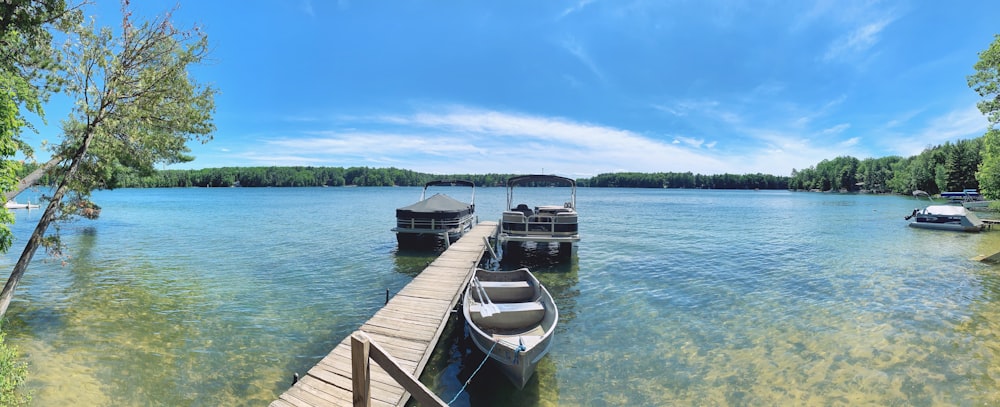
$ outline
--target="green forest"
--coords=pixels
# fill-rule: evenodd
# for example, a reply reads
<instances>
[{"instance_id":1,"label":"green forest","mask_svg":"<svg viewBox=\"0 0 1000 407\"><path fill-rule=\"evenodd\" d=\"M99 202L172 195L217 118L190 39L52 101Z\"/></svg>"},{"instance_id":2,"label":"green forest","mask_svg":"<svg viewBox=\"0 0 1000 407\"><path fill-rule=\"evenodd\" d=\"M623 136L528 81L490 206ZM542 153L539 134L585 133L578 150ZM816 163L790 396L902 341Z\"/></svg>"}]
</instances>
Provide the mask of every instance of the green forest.
<instances>
[{"instance_id":1,"label":"green forest","mask_svg":"<svg viewBox=\"0 0 1000 407\"><path fill-rule=\"evenodd\" d=\"M926 149L918 155L906 158L895 156L860 159L847 156L822 161L815 166L800 170L793 169L788 187L795 190L843 191L863 191L877 193L890 193L909 194L915 190L921 190L933 195L946 191L960 191L967 188L979 188L976 174L982 161L983 142L981 137L970 140L962 140Z\"/></svg>"},{"instance_id":2,"label":"green forest","mask_svg":"<svg viewBox=\"0 0 1000 407\"><path fill-rule=\"evenodd\" d=\"M469 180L479 186L504 186L507 179L518 174L431 174L396 168L344 167L228 167L191 170L162 170L143 175L136 172L120 171L108 178L106 188L232 187L311 187L334 186L421 186L430 181L445 179ZM759 174L736 175L731 174L706 175L687 173L629 173L601 174L592 178L581 178L576 180L579 186L606 187L739 189L788 189L788 177ZM27 164L23 170L26 174L37 167Z\"/></svg>"},{"instance_id":3,"label":"green forest","mask_svg":"<svg viewBox=\"0 0 1000 407\"><path fill-rule=\"evenodd\" d=\"M981 137L927 148L918 155L906 158L896 156L860 159L844 156L822 161L811 167L792 171L791 176L780 176L768 174L718 174L706 175L689 172L660 172L652 173L630 172L607 173L575 180L583 187L670 188L710 189L778 189L911 194L913 190L922 190L931 194L980 187L975 175L981 163L981 151L984 145ZM430 180L457 179L472 181L478 186L504 186L507 179L518 174L431 174L396 168L348 167L228 167L187 170L161 170L144 174L134 171L117 171L105 181L108 188L235 187L408 186L421 186ZM22 175L36 169L37 165L24 165Z\"/></svg>"}]
</instances>

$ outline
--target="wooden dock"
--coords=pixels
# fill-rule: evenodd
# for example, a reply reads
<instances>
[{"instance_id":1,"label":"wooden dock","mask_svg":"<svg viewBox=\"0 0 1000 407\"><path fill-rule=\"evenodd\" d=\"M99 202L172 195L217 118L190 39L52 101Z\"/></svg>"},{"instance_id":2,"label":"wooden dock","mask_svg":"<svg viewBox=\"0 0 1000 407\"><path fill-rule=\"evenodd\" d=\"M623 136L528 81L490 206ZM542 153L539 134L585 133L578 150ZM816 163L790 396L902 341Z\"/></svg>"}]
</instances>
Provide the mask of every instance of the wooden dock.
<instances>
[{"instance_id":1,"label":"wooden dock","mask_svg":"<svg viewBox=\"0 0 1000 407\"><path fill-rule=\"evenodd\" d=\"M441 335L473 272L487 250L485 238L496 234L497 222L481 222L453 244L388 302L385 306L358 329L387 350L403 369L418 378L434 350ZM269 406L274 407L336 406L353 406L352 383L351 337L347 336L327 355ZM371 406L403 406L409 398L409 394L377 364L371 364L370 377Z\"/></svg>"}]
</instances>

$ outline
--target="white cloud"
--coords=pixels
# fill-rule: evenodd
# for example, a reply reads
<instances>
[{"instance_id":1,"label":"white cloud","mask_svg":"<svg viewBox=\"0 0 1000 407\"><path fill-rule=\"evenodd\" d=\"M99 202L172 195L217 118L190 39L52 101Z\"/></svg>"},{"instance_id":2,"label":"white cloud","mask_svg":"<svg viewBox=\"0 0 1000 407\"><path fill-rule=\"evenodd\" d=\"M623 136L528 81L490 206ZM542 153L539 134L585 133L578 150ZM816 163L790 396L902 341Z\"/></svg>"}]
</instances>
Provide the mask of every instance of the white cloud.
<instances>
[{"instance_id":1,"label":"white cloud","mask_svg":"<svg viewBox=\"0 0 1000 407\"><path fill-rule=\"evenodd\" d=\"M593 2L593 0L580 0L576 2L576 3L565 9L558 15L557 20L564 18L571 14L578 12Z\"/></svg>"},{"instance_id":2,"label":"white cloud","mask_svg":"<svg viewBox=\"0 0 1000 407\"><path fill-rule=\"evenodd\" d=\"M605 78L604 74L590 56L585 47L573 38L569 38L569 39L562 41L559 45L578 60L582 64L596 77L603 82Z\"/></svg>"},{"instance_id":3,"label":"white cloud","mask_svg":"<svg viewBox=\"0 0 1000 407\"><path fill-rule=\"evenodd\" d=\"M889 136L886 141L889 145L889 149L896 154L906 157L918 154L927 147L942 144L948 141L953 142L962 139L970 139L982 136L987 131L988 121L974 105L969 107L955 110L930 119L924 126L903 134L899 131Z\"/></svg>"},{"instance_id":4,"label":"white cloud","mask_svg":"<svg viewBox=\"0 0 1000 407\"><path fill-rule=\"evenodd\" d=\"M827 136L836 135L841 133L850 128L850 124L844 123L822 130L821 133L822 135Z\"/></svg>"},{"instance_id":5,"label":"white cloud","mask_svg":"<svg viewBox=\"0 0 1000 407\"><path fill-rule=\"evenodd\" d=\"M822 59L827 62L841 60L853 60L859 55L864 53L873 47L879 40L879 34L893 21L890 19L882 19L856 28L850 32L834 40L827 49Z\"/></svg>"},{"instance_id":6,"label":"white cloud","mask_svg":"<svg viewBox=\"0 0 1000 407\"><path fill-rule=\"evenodd\" d=\"M856 145L860 142L861 138L859 137L854 137L839 143L840 146L845 147L851 147Z\"/></svg>"},{"instance_id":7,"label":"white cloud","mask_svg":"<svg viewBox=\"0 0 1000 407\"><path fill-rule=\"evenodd\" d=\"M682 143L696 148L700 148L704 143L704 139L697 139L679 136L674 138L673 144Z\"/></svg>"},{"instance_id":8,"label":"white cloud","mask_svg":"<svg viewBox=\"0 0 1000 407\"><path fill-rule=\"evenodd\" d=\"M536 172L542 170L575 176L591 176L624 168L634 171L692 171L708 174L738 171L738 167L713 155L701 153L626 130L560 118L461 108L451 108L440 111L428 111L406 115L380 116L378 120L384 128L367 132L331 130L314 131L298 135L265 139L262 143L268 153L249 154L244 158L268 163L282 157L294 163L341 165L370 165L374 162L391 162L404 168L437 173ZM697 147L705 144L703 140L680 138L689 146Z\"/></svg>"}]
</instances>

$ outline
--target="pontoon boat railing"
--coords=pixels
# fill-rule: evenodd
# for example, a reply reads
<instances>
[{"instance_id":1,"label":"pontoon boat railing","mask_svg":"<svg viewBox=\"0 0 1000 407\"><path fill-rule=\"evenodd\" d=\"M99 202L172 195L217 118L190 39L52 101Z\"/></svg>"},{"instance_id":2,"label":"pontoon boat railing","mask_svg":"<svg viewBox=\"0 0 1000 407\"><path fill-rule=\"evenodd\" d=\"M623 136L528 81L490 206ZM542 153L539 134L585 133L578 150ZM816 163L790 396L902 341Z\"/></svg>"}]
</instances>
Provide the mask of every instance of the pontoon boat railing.
<instances>
[{"instance_id":1,"label":"pontoon boat railing","mask_svg":"<svg viewBox=\"0 0 1000 407\"><path fill-rule=\"evenodd\" d=\"M469 226L474 223L475 215L468 215L460 219L449 219L445 220L433 219L397 219L397 229L445 230L449 229L462 228Z\"/></svg>"}]
</instances>

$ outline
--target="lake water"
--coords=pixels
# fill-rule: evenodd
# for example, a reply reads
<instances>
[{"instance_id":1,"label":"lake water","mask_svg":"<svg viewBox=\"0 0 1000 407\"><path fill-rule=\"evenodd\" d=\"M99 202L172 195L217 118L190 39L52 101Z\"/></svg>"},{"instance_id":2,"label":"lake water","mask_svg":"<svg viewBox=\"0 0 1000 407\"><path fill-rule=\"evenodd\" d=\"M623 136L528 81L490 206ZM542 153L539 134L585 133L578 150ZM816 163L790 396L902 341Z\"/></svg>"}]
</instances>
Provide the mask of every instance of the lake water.
<instances>
[{"instance_id":1,"label":"lake water","mask_svg":"<svg viewBox=\"0 0 1000 407\"><path fill-rule=\"evenodd\" d=\"M525 390L516 391L487 363L453 405L859 405L997 405L1000 396L1000 268L968 260L978 254L1000 251L1000 231L970 234L910 229L902 218L922 203L906 197L760 191L582 189L577 193L582 240L569 260L529 251L517 261L534 268L555 298L562 314L552 349ZM420 188L212 189L101 190L93 198L104 208L100 219L63 226L67 257L54 259L39 252L19 287L4 328L30 364L30 385L36 406L93 405L266 405L289 386L293 372L304 373L383 304L386 289L396 293L433 258L433 254L398 252L393 232L394 209L417 201ZM455 321L421 379L449 401L483 358ZM478 188L475 202L481 220L497 220L506 201L503 188ZM18 211L15 250L1 260L6 276L41 212ZM558 203L566 199L559 188L518 189L525 202ZM450 195L465 201L468 189L458 189Z\"/></svg>"}]
</instances>

